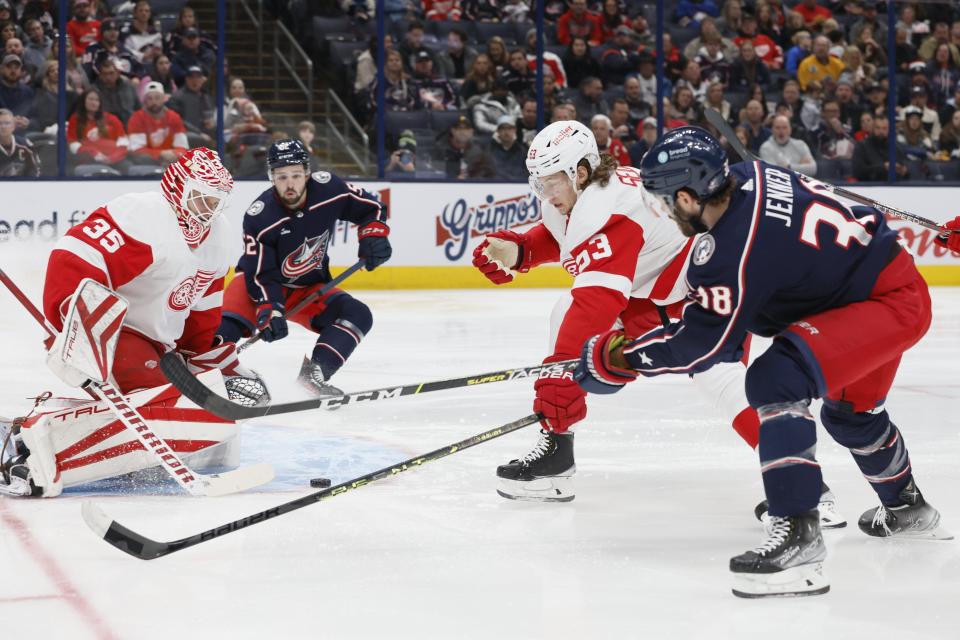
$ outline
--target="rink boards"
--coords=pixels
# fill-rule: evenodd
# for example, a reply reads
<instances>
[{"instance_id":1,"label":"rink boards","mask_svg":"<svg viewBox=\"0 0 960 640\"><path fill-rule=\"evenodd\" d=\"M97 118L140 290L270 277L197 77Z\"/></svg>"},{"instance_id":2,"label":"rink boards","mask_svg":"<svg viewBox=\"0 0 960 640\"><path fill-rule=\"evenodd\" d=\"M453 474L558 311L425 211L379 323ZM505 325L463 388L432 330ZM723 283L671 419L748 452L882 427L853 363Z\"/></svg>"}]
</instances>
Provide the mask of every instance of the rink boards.
<instances>
[{"instance_id":1,"label":"rink boards","mask_svg":"<svg viewBox=\"0 0 960 640\"><path fill-rule=\"evenodd\" d=\"M470 264L472 251L486 233L508 229L521 231L540 220L540 206L526 183L419 183L359 182L355 184L376 194L389 206L393 256L390 262L373 273L362 272L351 278L350 288L397 289L477 288L491 286ZM0 246L33 242L48 245L96 208L123 193L158 189L156 181L9 182L4 188L6 206L0 214ZM960 187L849 187L880 202L941 222L951 219L957 214ZM911 249L927 281L935 285L960 285L960 257L933 244L933 232L893 218L889 223L900 231L905 244ZM240 225L245 208L269 186L267 182L239 182L226 214L237 230L237 256L241 251ZM349 224L341 222L331 243L330 254L333 265L346 266L356 261L356 234ZM561 267L545 267L519 277L508 287L569 287L570 277Z\"/></svg>"}]
</instances>

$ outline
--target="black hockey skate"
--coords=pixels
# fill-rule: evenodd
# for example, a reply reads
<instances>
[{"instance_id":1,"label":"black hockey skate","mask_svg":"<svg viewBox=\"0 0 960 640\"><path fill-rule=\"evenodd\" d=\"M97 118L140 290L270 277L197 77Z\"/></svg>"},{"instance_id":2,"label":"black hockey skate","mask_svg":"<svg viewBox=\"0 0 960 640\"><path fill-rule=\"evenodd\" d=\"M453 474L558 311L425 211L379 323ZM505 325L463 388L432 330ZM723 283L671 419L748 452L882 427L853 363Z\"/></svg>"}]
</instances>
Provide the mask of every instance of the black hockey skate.
<instances>
[{"instance_id":1,"label":"black hockey skate","mask_svg":"<svg viewBox=\"0 0 960 640\"><path fill-rule=\"evenodd\" d=\"M228 398L238 404L249 407L260 407L269 404L271 397L264 382L254 371L255 377L237 376L224 376L224 383Z\"/></svg>"},{"instance_id":2,"label":"black hockey skate","mask_svg":"<svg viewBox=\"0 0 960 640\"><path fill-rule=\"evenodd\" d=\"M499 480L498 494L506 499L551 502L567 502L573 500L575 496L572 479L576 470L573 451L574 433L555 434L541 429L539 440L533 450L522 458L513 460L507 464L499 466L496 473Z\"/></svg>"},{"instance_id":3,"label":"black hockey skate","mask_svg":"<svg viewBox=\"0 0 960 640\"><path fill-rule=\"evenodd\" d=\"M29 453L18 436L19 429L18 420L11 420L0 417L0 494L21 497L42 495L42 491L31 482L30 471L26 461Z\"/></svg>"},{"instance_id":4,"label":"black hockey skate","mask_svg":"<svg viewBox=\"0 0 960 640\"><path fill-rule=\"evenodd\" d=\"M840 513L837 508L835 496L826 484L822 482L821 495L817 508L820 520L820 526L821 530L842 528L847 526L847 521ZM764 500L755 507L755 516L767 528L770 519L767 515L768 507L768 500Z\"/></svg>"},{"instance_id":5,"label":"black hockey skate","mask_svg":"<svg viewBox=\"0 0 960 640\"><path fill-rule=\"evenodd\" d=\"M319 398L336 397L344 395L343 391L336 387L328 383L320 365L313 361L309 358L305 357L299 374L297 380L312 396Z\"/></svg>"},{"instance_id":6,"label":"black hockey skate","mask_svg":"<svg viewBox=\"0 0 960 640\"><path fill-rule=\"evenodd\" d=\"M927 503L912 479L898 495L903 505L892 507L881 506L864 512L858 522L860 529L868 535L876 537L892 537L908 539L949 540L955 536L940 526L940 514L936 509Z\"/></svg>"},{"instance_id":7,"label":"black hockey skate","mask_svg":"<svg viewBox=\"0 0 960 640\"><path fill-rule=\"evenodd\" d=\"M733 594L739 597L752 598L787 596L804 596L822 594L829 591L829 585L822 573L822 564L827 553L820 530L818 513L815 509L798 515L785 517L771 516L767 536L761 545L730 560L730 569L734 579Z\"/></svg>"}]
</instances>

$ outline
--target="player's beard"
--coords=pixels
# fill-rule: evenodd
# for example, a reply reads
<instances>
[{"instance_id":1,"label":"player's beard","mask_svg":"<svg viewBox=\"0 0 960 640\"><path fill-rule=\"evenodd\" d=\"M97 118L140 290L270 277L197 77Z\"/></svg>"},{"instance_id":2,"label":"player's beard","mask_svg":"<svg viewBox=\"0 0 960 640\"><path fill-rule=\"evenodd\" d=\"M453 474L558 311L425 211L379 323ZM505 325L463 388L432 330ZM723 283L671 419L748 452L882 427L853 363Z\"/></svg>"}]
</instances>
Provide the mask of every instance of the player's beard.
<instances>
[{"instance_id":1,"label":"player's beard","mask_svg":"<svg viewBox=\"0 0 960 640\"><path fill-rule=\"evenodd\" d=\"M677 225L681 232L686 237L692 237L696 235L708 232L709 228L705 225L702 219L703 213L703 207L698 207L697 213L691 214L681 209L679 203L675 203L671 213L671 217Z\"/></svg>"},{"instance_id":2,"label":"player's beard","mask_svg":"<svg viewBox=\"0 0 960 640\"><path fill-rule=\"evenodd\" d=\"M290 188L285 189L280 195L282 202L289 208L294 208L301 202L306 190L306 184L303 189L298 192L294 189ZM296 195L289 195L294 194Z\"/></svg>"}]
</instances>

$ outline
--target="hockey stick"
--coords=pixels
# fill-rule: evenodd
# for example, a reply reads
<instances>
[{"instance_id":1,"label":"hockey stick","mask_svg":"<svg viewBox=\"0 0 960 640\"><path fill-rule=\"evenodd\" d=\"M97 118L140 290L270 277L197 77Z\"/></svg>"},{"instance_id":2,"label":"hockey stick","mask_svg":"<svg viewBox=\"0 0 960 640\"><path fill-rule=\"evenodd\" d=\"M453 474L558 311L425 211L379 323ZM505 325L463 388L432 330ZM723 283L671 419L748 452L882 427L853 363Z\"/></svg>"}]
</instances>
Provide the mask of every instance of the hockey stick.
<instances>
[{"instance_id":1,"label":"hockey stick","mask_svg":"<svg viewBox=\"0 0 960 640\"><path fill-rule=\"evenodd\" d=\"M307 296L285 314L291 317L300 311L313 301L341 283L358 270L363 267L364 261L359 259L357 262L319 289ZM262 338L262 332L259 332L237 347L236 351L239 353L258 341Z\"/></svg>"},{"instance_id":2,"label":"hockey stick","mask_svg":"<svg viewBox=\"0 0 960 640\"><path fill-rule=\"evenodd\" d=\"M134 557L144 560L155 559L214 539L227 534L282 515L367 485L371 483L423 465L539 422L538 414L532 414L515 421L404 461L263 511L258 512L191 536L170 542L155 541L126 527L112 519L98 506L91 501L83 502L81 513L87 525L99 536L118 549Z\"/></svg>"},{"instance_id":3,"label":"hockey stick","mask_svg":"<svg viewBox=\"0 0 960 640\"><path fill-rule=\"evenodd\" d=\"M142 417L109 382L98 384L89 381L82 388L93 397L104 402L119 421L137 437L145 450L151 453L168 474L182 487L193 495L214 497L245 490L270 481L274 476L272 467L267 464L254 465L219 474L206 475L192 472L164 441L154 434ZM56 334L54 329L31 301L0 267L0 280L21 304L53 338Z\"/></svg>"},{"instance_id":4,"label":"hockey stick","mask_svg":"<svg viewBox=\"0 0 960 640\"><path fill-rule=\"evenodd\" d=\"M573 360L491 372L459 378L379 388L332 397L312 399L254 407L238 404L214 393L192 374L181 357L174 353L167 353L160 361L161 369L171 383L185 396L204 409L222 418L237 420L323 408L336 408L352 403L391 399L405 396L536 376L545 370L560 372L573 370L579 360Z\"/></svg>"},{"instance_id":5,"label":"hockey stick","mask_svg":"<svg viewBox=\"0 0 960 640\"><path fill-rule=\"evenodd\" d=\"M820 181L798 173L799 178L805 182L821 185L830 192L863 205L872 207L885 214L892 215L945 235L948 231L933 221L917 215L883 204L857 193L832 184ZM736 136L733 130L719 112L711 108L706 108L704 112L707 119L729 143L743 161L760 161L761 159L746 148Z\"/></svg>"}]
</instances>

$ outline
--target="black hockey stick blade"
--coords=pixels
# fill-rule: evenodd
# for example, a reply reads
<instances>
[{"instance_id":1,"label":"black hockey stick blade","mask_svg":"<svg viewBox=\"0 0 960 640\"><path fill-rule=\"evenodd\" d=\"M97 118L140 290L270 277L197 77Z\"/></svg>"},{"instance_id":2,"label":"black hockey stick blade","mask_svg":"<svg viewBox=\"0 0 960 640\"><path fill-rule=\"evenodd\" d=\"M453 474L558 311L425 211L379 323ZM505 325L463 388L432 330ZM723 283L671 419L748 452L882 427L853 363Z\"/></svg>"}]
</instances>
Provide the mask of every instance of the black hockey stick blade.
<instances>
[{"instance_id":1,"label":"black hockey stick blade","mask_svg":"<svg viewBox=\"0 0 960 640\"><path fill-rule=\"evenodd\" d=\"M453 379L410 384L402 386L396 385L325 398L313 398L305 400L254 407L238 404L216 394L193 375L180 355L170 352L162 357L160 363L161 369L169 381L185 396L202 408L222 418L238 420L324 408L335 408L354 403L388 399L437 391L538 376L545 370L555 372L572 371L579 361L573 360L521 368L508 369Z\"/></svg>"},{"instance_id":2,"label":"black hockey stick blade","mask_svg":"<svg viewBox=\"0 0 960 640\"><path fill-rule=\"evenodd\" d=\"M357 271L364 266L364 260L360 259L355 263L322 287L305 298L292 308L286 311L286 315L291 317L304 308L312 302L340 284ZM261 339L263 333L258 333L237 347L237 353L241 352Z\"/></svg>"},{"instance_id":3,"label":"black hockey stick blade","mask_svg":"<svg viewBox=\"0 0 960 640\"><path fill-rule=\"evenodd\" d=\"M122 525L108 516L101 508L91 501L85 501L80 511L87 525L100 537L118 549L138 559L151 560L194 546L342 494L453 454L507 434L538 422L540 418L536 413L421 455L328 488L182 539L168 542L155 541Z\"/></svg>"},{"instance_id":4,"label":"black hockey stick blade","mask_svg":"<svg viewBox=\"0 0 960 640\"><path fill-rule=\"evenodd\" d=\"M813 179L802 174L798 174L801 180L809 183L814 182L827 188L830 192L857 203L874 208L885 214L891 215L943 234L948 231L931 220L881 203L857 193L832 184ZM736 153L746 162L760 161L762 159L747 149L737 137L731 127L719 112L711 108L705 108L704 112L707 119L729 143Z\"/></svg>"}]
</instances>

